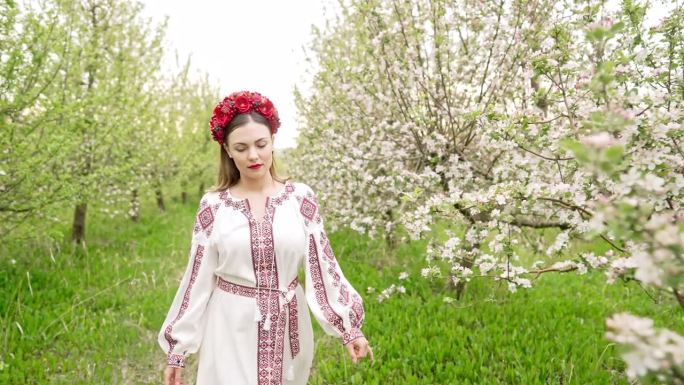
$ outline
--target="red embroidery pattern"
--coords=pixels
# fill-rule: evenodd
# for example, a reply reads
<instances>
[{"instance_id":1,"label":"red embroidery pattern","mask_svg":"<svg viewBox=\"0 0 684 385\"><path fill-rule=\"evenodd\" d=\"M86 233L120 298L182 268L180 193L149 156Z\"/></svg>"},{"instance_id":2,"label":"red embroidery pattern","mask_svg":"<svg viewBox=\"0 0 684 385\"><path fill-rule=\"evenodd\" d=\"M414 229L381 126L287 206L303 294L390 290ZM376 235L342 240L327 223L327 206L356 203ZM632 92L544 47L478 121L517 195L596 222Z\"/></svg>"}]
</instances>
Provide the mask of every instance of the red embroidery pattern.
<instances>
[{"instance_id":1,"label":"red embroidery pattern","mask_svg":"<svg viewBox=\"0 0 684 385\"><path fill-rule=\"evenodd\" d=\"M364 336L360 329L363 323L364 317L364 311L361 299L358 294L354 293L352 296L352 304L351 309L349 312L349 316L350 322L352 326L352 330L343 337L346 341L345 344L357 338Z\"/></svg>"},{"instance_id":2,"label":"red embroidery pattern","mask_svg":"<svg viewBox=\"0 0 684 385\"><path fill-rule=\"evenodd\" d=\"M284 327L285 318L277 314L279 300L277 292L267 290L258 292L257 301L261 314L271 317L271 327L268 331L263 328L265 320L259 321L257 361L259 385L280 385L282 381ZM277 289L279 282L274 250L272 229L269 220L268 210L264 221L258 222L250 216L250 230L252 249L252 257L255 275L256 286ZM271 314L271 309L277 310Z\"/></svg>"},{"instance_id":3,"label":"red embroidery pattern","mask_svg":"<svg viewBox=\"0 0 684 385\"><path fill-rule=\"evenodd\" d=\"M361 299L357 294L352 295L352 312L350 312L350 316L351 324L353 328L360 328L363 322L364 314L364 310Z\"/></svg>"},{"instance_id":4,"label":"red embroidery pattern","mask_svg":"<svg viewBox=\"0 0 684 385\"><path fill-rule=\"evenodd\" d=\"M335 257L328 238L327 239L327 234L324 233L326 232L322 232L321 235L321 245L325 255L329 261L333 262L335 261Z\"/></svg>"},{"instance_id":5,"label":"red embroidery pattern","mask_svg":"<svg viewBox=\"0 0 684 385\"><path fill-rule=\"evenodd\" d=\"M321 231L320 235L320 239L321 247L327 260L329 265L327 270L330 275L333 279L333 287L340 287L341 277L337 270L337 265L336 260L334 255L328 238L324 231Z\"/></svg>"},{"instance_id":6,"label":"red embroidery pattern","mask_svg":"<svg viewBox=\"0 0 684 385\"><path fill-rule=\"evenodd\" d=\"M348 305L349 301L349 293L347 289L347 285L346 284L342 284L340 288L340 296L338 300L342 305Z\"/></svg>"},{"instance_id":7,"label":"red embroidery pattern","mask_svg":"<svg viewBox=\"0 0 684 385\"><path fill-rule=\"evenodd\" d=\"M283 189L276 197L267 197L266 204L266 209L264 217L260 222L272 222L276 207L280 205L288 199L290 194L295 191L295 188L290 181L286 181ZM254 222L259 222L253 217L248 199L245 198L241 199L237 199L233 197L227 189L219 193L219 199L224 202L224 205L238 211L242 212L249 221L254 220Z\"/></svg>"},{"instance_id":8,"label":"red embroidery pattern","mask_svg":"<svg viewBox=\"0 0 684 385\"><path fill-rule=\"evenodd\" d=\"M293 358L300 352L298 324L297 297L295 294L287 305L288 317L288 323L291 357ZM218 282L218 287L225 291L233 294L252 298L256 298L259 291L256 287L250 287L230 282L219 277ZM299 282L297 277L295 277L288 286L288 290L295 290Z\"/></svg>"},{"instance_id":9,"label":"red embroidery pattern","mask_svg":"<svg viewBox=\"0 0 684 385\"><path fill-rule=\"evenodd\" d=\"M349 318L352 330L345 331L342 317L336 313L328 301L325 285L322 276L323 272L319 260L314 236L310 235L308 260L317 302L329 324L338 329L342 335L343 343L346 344L364 335L360 329L363 322L364 311L361 299L353 290L351 294L352 305L349 311ZM339 288L338 302L345 306L349 306L350 296L350 289L347 284L342 282L342 276L328 238L324 230L320 228L320 244L324 259L328 264L327 272L332 278L332 285ZM312 223L323 224L316 202L316 198L312 191L308 190L303 197L297 196L300 207L300 211L304 218L305 225L309 227Z\"/></svg>"},{"instance_id":10,"label":"red embroidery pattern","mask_svg":"<svg viewBox=\"0 0 684 385\"><path fill-rule=\"evenodd\" d=\"M308 190L304 196L296 195L296 197L300 205L300 212L303 216L305 221L305 225L308 226L313 222L320 224L322 223L322 219L319 212L315 196L311 190Z\"/></svg>"},{"instance_id":11,"label":"red embroidery pattern","mask_svg":"<svg viewBox=\"0 0 684 385\"><path fill-rule=\"evenodd\" d=\"M247 216L249 215L249 210L246 203L248 201L244 199L242 200L236 200L231 197L230 196L227 190L226 190L219 193L219 199L224 202L225 206L241 212Z\"/></svg>"},{"instance_id":12,"label":"red embroidery pattern","mask_svg":"<svg viewBox=\"0 0 684 385\"><path fill-rule=\"evenodd\" d=\"M307 198L303 198L303 200L301 204L300 211L309 221L313 220L315 214L317 209L316 205L308 199Z\"/></svg>"},{"instance_id":13,"label":"red embroidery pattern","mask_svg":"<svg viewBox=\"0 0 684 385\"><path fill-rule=\"evenodd\" d=\"M168 360L172 360L172 352L177 342L172 336L172 330L175 323L180 319L187 309L189 305L191 290L196 280L199 268L200 268L204 252L204 245L198 245L196 249L193 261L192 269L188 285L185 291L181 305L177 317L165 328L165 338L169 344L169 355ZM179 367L184 367L184 360L179 360L177 356L175 358L178 362Z\"/></svg>"},{"instance_id":14,"label":"red embroidery pattern","mask_svg":"<svg viewBox=\"0 0 684 385\"><path fill-rule=\"evenodd\" d=\"M177 354L169 354L167 357L167 365L169 366L181 368L185 367L185 358L183 355Z\"/></svg>"},{"instance_id":15,"label":"red embroidery pattern","mask_svg":"<svg viewBox=\"0 0 684 385\"><path fill-rule=\"evenodd\" d=\"M248 220L250 231L251 252L256 285L258 287L274 289L279 288L279 281L275 253L272 223L276 207L286 201L295 189L289 181L285 183L283 191L276 197L267 197L265 214L263 220L256 220L253 216L247 199L236 200L232 198L227 190L218 195L227 207L231 207L243 213ZM278 313L279 305L279 295L277 290L259 290L257 297L257 303L262 314L271 317L271 326L269 330L263 330L265 318L259 322L257 358L258 385L282 385L282 377L285 326L286 318ZM296 349L299 350L299 346L296 342ZM275 311L274 315L269 313Z\"/></svg>"},{"instance_id":16,"label":"red embroidery pattern","mask_svg":"<svg viewBox=\"0 0 684 385\"><path fill-rule=\"evenodd\" d=\"M364 336L360 329L352 329L352 330L343 334L343 344L347 345L346 344L356 339Z\"/></svg>"},{"instance_id":17,"label":"red embroidery pattern","mask_svg":"<svg viewBox=\"0 0 684 385\"><path fill-rule=\"evenodd\" d=\"M258 291L256 287L251 287L242 285L225 280L219 276L217 286L225 291L233 294L242 296L246 297L255 298Z\"/></svg>"},{"instance_id":18,"label":"red embroidery pattern","mask_svg":"<svg viewBox=\"0 0 684 385\"><path fill-rule=\"evenodd\" d=\"M198 220L202 228L202 229L206 229L213 221L213 215L210 207L207 207L201 211L198 216Z\"/></svg>"},{"instance_id":19,"label":"red embroidery pattern","mask_svg":"<svg viewBox=\"0 0 684 385\"><path fill-rule=\"evenodd\" d=\"M293 185L292 185L289 181L285 183L284 189L281 193L281 194L276 197L275 196L272 200L272 206L274 207L282 204L289 196L295 189Z\"/></svg>"},{"instance_id":20,"label":"red embroidery pattern","mask_svg":"<svg viewBox=\"0 0 684 385\"><path fill-rule=\"evenodd\" d=\"M211 234L213 227L213 223L216 212L220 206L220 203L216 203L212 205L209 204L208 199L205 198L201 200L196 216L196 219L193 231L193 234L196 234L201 231L205 231L206 236L209 237Z\"/></svg>"},{"instance_id":21,"label":"red embroidery pattern","mask_svg":"<svg viewBox=\"0 0 684 385\"><path fill-rule=\"evenodd\" d=\"M298 323L298 313L297 306L298 308L297 296L295 295L288 304L288 315L289 317L288 324L290 339L290 344L291 358L294 359L300 350L299 338Z\"/></svg>"},{"instance_id":22,"label":"red embroidery pattern","mask_svg":"<svg viewBox=\"0 0 684 385\"><path fill-rule=\"evenodd\" d=\"M341 334L344 334L343 320L339 315L334 312L333 308L329 304L326 292L316 246L314 236L310 234L309 249L309 260L310 272L317 302L329 324L337 328Z\"/></svg>"}]
</instances>

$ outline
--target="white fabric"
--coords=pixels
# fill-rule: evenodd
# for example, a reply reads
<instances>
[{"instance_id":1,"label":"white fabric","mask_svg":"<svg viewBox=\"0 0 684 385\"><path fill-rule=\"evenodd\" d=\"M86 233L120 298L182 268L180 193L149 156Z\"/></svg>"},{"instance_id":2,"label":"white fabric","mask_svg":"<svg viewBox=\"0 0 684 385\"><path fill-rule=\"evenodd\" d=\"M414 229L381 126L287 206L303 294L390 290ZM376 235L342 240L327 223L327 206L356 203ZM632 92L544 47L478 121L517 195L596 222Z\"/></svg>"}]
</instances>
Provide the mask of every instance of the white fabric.
<instances>
[{"instance_id":1,"label":"white fabric","mask_svg":"<svg viewBox=\"0 0 684 385\"><path fill-rule=\"evenodd\" d=\"M363 335L360 330L364 316L361 298L344 276L330 248L313 192L306 184L287 182L283 190L266 201L267 215L261 220L253 217L247 200L232 197L228 191L206 193L201 199L194 228L188 265L159 335L159 344L168 355L170 365L182 366L187 355L199 352L197 385L242 384L246 385L307 384L313 356L313 334L307 305L326 333L338 337L345 343ZM234 284L249 288L262 287L257 294L262 300L257 302L256 298L229 292L217 285L217 277ZM306 291L299 285L288 293L288 285L296 278L298 269L304 265ZM298 336L290 333L292 316L288 301L296 301ZM291 341L298 342L300 350L292 360ZM265 321L268 314L280 317L269 325Z\"/></svg>"}]
</instances>

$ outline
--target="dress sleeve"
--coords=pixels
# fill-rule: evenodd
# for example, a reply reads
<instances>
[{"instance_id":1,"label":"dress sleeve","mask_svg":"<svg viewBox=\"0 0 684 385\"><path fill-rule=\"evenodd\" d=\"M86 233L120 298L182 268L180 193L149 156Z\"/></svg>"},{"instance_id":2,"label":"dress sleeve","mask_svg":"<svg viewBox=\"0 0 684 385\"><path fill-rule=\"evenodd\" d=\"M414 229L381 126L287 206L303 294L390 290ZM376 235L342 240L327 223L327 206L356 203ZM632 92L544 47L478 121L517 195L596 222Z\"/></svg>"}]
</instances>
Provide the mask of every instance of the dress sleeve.
<instances>
[{"instance_id":1,"label":"dress sleeve","mask_svg":"<svg viewBox=\"0 0 684 385\"><path fill-rule=\"evenodd\" d=\"M299 198L300 212L304 218L307 237L307 246L305 262L305 273L306 281L305 291L308 305L320 325L327 334L340 338L345 345L354 340L364 336L361 329L364 319L364 310L362 300L358 293L345 277L334 255L328 238L325 231L314 193L309 187L305 185L305 194Z\"/></svg>"},{"instance_id":2,"label":"dress sleeve","mask_svg":"<svg viewBox=\"0 0 684 385\"><path fill-rule=\"evenodd\" d=\"M220 204L211 202L209 192L201 200L197 211L191 244L188 263L173 301L158 336L158 341L161 347L167 355L167 365L177 367L184 367L187 354L197 353L203 336L206 305L216 284L214 273L218 258L216 246L211 240L215 214Z\"/></svg>"}]
</instances>

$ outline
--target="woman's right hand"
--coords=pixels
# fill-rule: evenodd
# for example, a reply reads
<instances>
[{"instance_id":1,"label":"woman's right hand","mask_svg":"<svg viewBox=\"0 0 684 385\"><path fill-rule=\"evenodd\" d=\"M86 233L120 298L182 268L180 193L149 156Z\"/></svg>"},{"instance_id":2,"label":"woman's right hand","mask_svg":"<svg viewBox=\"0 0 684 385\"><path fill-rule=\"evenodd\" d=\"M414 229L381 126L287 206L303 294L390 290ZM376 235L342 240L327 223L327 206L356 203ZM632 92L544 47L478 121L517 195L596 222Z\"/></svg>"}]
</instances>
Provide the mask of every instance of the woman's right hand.
<instances>
[{"instance_id":1,"label":"woman's right hand","mask_svg":"<svg viewBox=\"0 0 684 385\"><path fill-rule=\"evenodd\" d=\"M183 368L180 368L171 366L167 366L165 370L164 377L165 380L164 385L185 385L182 381L182 372Z\"/></svg>"}]
</instances>

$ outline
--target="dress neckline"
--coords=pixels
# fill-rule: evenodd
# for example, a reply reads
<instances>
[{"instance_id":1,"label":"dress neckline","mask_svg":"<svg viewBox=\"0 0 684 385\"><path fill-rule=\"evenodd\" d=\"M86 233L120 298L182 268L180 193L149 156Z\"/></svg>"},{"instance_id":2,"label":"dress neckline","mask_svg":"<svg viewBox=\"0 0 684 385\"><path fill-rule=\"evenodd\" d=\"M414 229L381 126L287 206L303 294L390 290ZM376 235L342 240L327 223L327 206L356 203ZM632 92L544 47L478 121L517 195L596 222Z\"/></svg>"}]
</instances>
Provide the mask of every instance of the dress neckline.
<instances>
[{"instance_id":1,"label":"dress neckline","mask_svg":"<svg viewBox=\"0 0 684 385\"><path fill-rule=\"evenodd\" d=\"M289 180L287 180L281 190L275 194L266 197L265 206L265 210L262 219L257 219L253 214L250 203L248 198L240 198L236 197L231 193L229 188L225 190L230 200L242 204L243 209L243 213L247 216L250 221L259 222L264 222L271 221L275 210L275 206L281 203L293 189Z\"/></svg>"},{"instance_id":2,"label":"dress neckline","mask_svg":"<svg viewBox=\"0 0 684 385\"><path fill-rule=\"evenodd\" d=\"M267 201L272 200L278 198L283 195L285 195L288 189L288 184L289 186L290 182L288 179L284 184L282 188L275 194L266 197ZM226 191L228 195L232 200L237 202L244 201L248 202L248 198L241 198L234 196L230 190L230 188L228 188L224 191Z\"/></svg>"}]
</instances>

